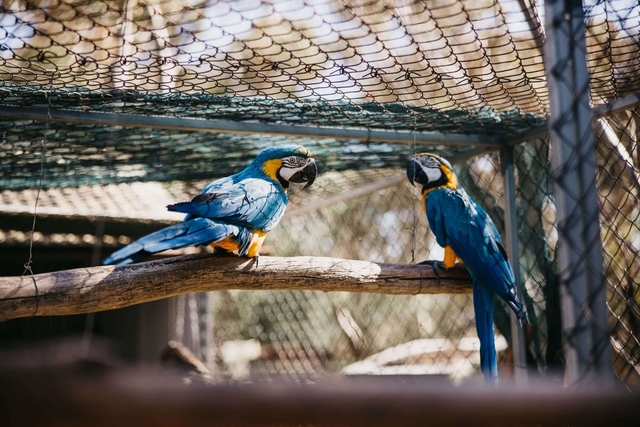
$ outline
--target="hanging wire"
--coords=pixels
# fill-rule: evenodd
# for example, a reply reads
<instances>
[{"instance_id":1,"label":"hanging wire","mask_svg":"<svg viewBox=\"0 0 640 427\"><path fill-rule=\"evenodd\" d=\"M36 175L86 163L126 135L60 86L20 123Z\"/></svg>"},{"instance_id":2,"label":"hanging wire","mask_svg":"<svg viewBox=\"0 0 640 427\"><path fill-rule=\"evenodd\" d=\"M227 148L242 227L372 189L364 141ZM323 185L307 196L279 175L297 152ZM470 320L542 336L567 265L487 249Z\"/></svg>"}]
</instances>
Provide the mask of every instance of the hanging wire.
<instances>
[{"instance_id":1,"label":"hanging wire","mask_svg":"<svg viewBox=\"0 0 640 427\"><path fill-rule=\"evenodd\" d=\"M412 235L411 244L411 259L410 263L415 265L416 237L416 229L418 220L417 213L415 207L411 209L412 213L412 227L410 231ZM417 118L414 116L413 140L412 145L413 157L417 156L416 131L417 133ZM410 186L410 190L413 195L416 195L416 190L414 186ZM420 284L420 291L422 287L422 283Z\"/></svg>"},{"instance_id":2,"label":"hanging wire","mask_svg":"<svg viewBox=\"0 0 640 427\"><path fill-rule=\"evenodd\" d=\"M48 89L46 96L47 102L47 120L44 129L43 136L40 142L40 167L37 185L36 197L34 202L32 226L30 231L29 246L29 256L28 260L24 265L24 269L23 276L29 273L33 281L35 292L35 305L32 317L37 314L39 306L39 290L32 266L33 262L33 250L34 236L38 213L38 206L44 175L44 166L46 154L46 149L49 129L51 121L51 96L53 89L53 82L55 70L45 70L46 73L50 73L50 77Z\"/></svg>"}]
</instances>

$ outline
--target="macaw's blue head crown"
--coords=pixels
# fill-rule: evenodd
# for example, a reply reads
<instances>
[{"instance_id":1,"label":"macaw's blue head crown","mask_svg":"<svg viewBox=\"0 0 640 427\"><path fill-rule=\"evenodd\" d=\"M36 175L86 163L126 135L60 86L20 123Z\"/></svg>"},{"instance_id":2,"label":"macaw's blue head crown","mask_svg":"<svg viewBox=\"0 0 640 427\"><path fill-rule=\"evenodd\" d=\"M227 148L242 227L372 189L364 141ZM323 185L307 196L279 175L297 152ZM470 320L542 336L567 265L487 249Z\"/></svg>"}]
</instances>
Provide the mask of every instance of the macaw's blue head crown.
<instances>
[{"instance_id":1,"label":"macaw's blue head crown","mask_svg":"<svg viewBox=\"0 0 640 427\"><path fill-rule=\"evenodd\" d=\"M263 149L253 161L255 163L263 163L269 160L294 156L306 158L313 158L313 154L304 146L290 144L292 145L280 145Z\"/></svg>"},{"instance_id":2,"label":"macaw's blue head crown","mask_svg":"<svg viewBox=\"0 0 640 427\"><path fill-rule=\"evenodd\" d=\"M453 172L451 164L445 159L437 155L429 153L421 153L410 160L407 169L407 177L412 185L421 184L425 189L429 189L443 186L451 188L456 188L458 184L457 180Z\"/></svg>"}]
</instances>

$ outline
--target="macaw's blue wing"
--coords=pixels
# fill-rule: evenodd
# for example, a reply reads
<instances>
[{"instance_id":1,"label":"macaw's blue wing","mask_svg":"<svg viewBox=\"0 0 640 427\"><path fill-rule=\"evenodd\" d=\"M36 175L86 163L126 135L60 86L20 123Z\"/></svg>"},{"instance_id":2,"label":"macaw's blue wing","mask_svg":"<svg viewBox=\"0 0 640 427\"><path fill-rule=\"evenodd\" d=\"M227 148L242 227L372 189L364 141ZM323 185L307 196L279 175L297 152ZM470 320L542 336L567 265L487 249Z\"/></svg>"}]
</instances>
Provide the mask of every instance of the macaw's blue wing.
<instances>
[{"instance_id":1,"label":"macaw's blue wing","mask_svg":"<svg viewBox=\"0 0 640 427\"><path fill-rule=\"evenodd\" d=\"M251 234L250 230L236 225L220 223L204 218L196 218L170 226L150 234L115 252L104 261L104 265L111 264L122 265L137 261L155 253L170 249L177 249L192 245L203 245L218 242L230 236L238 240L251 241L250 236L247 240L244 234Z\"/></svg>"},{"instance_id":2,"label":"macaw's blue wing","mask_svg":"<svg viewBox=\"0 0 640 427\"><path fill-rule=\"evenodd\" d=\"M196 216L212 219L222 219L226 222L267 232L273 229L278 223L284 213L287 203L287 198L284 192L274 183L261 179L248 178L241 180L233 185L223 185L211 187L206 191L195 197L192 201L167 206L169 210L188 214L187 219Z\"/></svg>"},{"instance_id":3,"label":"macaw's blue wing","mask_svg":"<svg viewBox=\"0 0 640 427\"><path fill-rule=\"evenodd\" d=\"M459 252L453 248L463 261L470 272L480 278L486 286L502 299L514 312L521 323L528 323L522 304L517 300L515 292L515 279L513 271L508 261L507 254L495 225L486 213L475 201L471 200L477 214L471 224L468 239L468 245L459 245ZM467 235L458 233L455 240L464 239Z\"/></svg>"},{"instance_id":4,"label":"macaw's blue wing","mask_svg":"<svg viewBox=\"0 0 640 427\"><path fill-rule=\"evenodd\" d=\"M521 304L515 297L515 279L499 234L492 220L482 208L461 189L435 191L428 196L426 209L429 223L439 245L443 247L450 246L462 261L471 274L483 280L492 291L505 301L523 323L528 322Z\"/></svg>"},{"instance_id":5,"label":"macaw's blue wing","mask_svg":"<svg viewBox=\"0 0 640 427\"><path fill-rule=\"evenodd\" d=\"M429 194L426 204L428 221L439 245L450 246L471 274L473 282L473 297L477 331L480 342L480 350L481 368L487 382L497 385L498 381L493 321L494 317L493 297L494 293L501 297L517 315L521 322L526 323L527 319L521 304L515 297L515 279L499 235L493 222L483 209L460 188L458 189L437 190Z\"/></svg>"}]
</instances>

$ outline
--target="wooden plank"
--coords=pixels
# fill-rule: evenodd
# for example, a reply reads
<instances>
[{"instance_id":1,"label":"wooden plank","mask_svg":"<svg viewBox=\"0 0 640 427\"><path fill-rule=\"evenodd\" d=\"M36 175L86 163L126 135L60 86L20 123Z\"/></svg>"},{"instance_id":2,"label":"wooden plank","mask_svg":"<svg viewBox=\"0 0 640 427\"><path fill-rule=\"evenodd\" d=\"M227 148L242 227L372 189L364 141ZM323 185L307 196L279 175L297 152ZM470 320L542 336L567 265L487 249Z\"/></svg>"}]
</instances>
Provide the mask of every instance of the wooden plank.
<instances>
[{"instance_id":1,"label":"wooden plank","mask_svg":"<svg viewBox=\"0 0 640 427\"><path fill-rule=\"evenodd\" d=\"M557 385L540 385L523 388L505 388L497 389L467 386L455 387L439 378L419 377L414 378L370 377L319 379L311 383L274 381L249 384L208 384L196 381L187 386L180 377L152 370L114 369L99 363L84 363L42 366L10 365L0 369L0 399L3 403L0 421L12 426L85 426L154 427L187 426L252 427L268 426L365 427L401 426L406 427L496 427L607 426L626 427L637 426L640 419L639 397L619 387L563 389Z\"/></svg>"}]
</instances>

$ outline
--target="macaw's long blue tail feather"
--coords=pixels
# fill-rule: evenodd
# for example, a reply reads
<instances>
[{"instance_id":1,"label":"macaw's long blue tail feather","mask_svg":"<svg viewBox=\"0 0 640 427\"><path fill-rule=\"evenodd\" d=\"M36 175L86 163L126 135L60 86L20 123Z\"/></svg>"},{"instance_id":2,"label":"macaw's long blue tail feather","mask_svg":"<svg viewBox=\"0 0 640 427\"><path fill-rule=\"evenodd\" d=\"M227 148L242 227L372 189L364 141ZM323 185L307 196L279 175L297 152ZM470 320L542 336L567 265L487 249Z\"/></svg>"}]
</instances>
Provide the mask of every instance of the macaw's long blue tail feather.
<instances>
[{"instance_id":1,"label":"macaw's long blue tail feather","mask_svg":"<svg viewBox=\"0 0 640 427\"><path fill-rule=\"evenodd\" d=\"M155 253L170 249L177 249L192 245L202 245L217 242L231 235L237 236L239 232L239 227L231 224L222 224L203 218L196 218L173 225L143 237L129 245L120 249L103 261L104 265L112 264L123 265L137 261Z\"/></svg>"},{"instance_id":2,"label":"macaw's long blue tail feather","mask_svg":"<svg viewBox=\"0 0 640 427\"><path fill-rule=\"evenodd\" d=\"M480 357L481 369L484 375L486 383L498 386L497 358L496 354L494 334L494 317L493 294L492 290L484 283L474 279L473 282L473 298L477 333L480 341Z\"/></svg>"}]
</instances>

